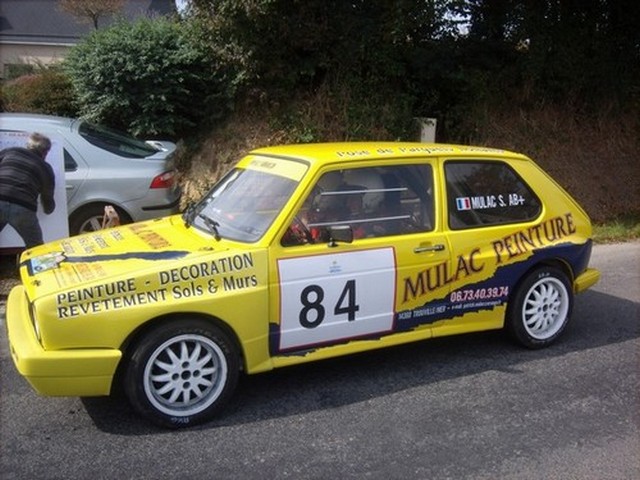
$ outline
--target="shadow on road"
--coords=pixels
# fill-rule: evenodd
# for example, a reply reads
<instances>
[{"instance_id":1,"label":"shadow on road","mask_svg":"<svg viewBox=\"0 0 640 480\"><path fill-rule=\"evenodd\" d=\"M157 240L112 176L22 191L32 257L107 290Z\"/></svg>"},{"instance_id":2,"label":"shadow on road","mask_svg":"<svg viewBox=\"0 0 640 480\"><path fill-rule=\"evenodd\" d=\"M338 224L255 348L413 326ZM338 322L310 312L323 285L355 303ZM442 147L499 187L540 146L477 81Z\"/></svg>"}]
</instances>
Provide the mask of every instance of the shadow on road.
<instances>
[{"instance_id":1,"label":"shadow on road","mask_svg":"<svg viewBox=\"0 0 640 480\"><path fill-rule=\"evenodd\" d=\"M571 352L582 351L622 342L640 337L640 304L595 291L589 291L576 298L572 320L560 340L548 349L530 351L512 344L503 333L498 331L441 338L299 366L291 367L243 378L233 400L220 417L205 425L193 428L200 430L267 420L338 407L389 395L399 391L493 370L519 374L523 365L529 362L563 356ZM86 398L82 400L87 412L100 430L110 433L124 435L144 435L161 431L135 415L123 397L107 398ZM595 312L607 312L603 316Z\"/></svg>"}]
</instances>

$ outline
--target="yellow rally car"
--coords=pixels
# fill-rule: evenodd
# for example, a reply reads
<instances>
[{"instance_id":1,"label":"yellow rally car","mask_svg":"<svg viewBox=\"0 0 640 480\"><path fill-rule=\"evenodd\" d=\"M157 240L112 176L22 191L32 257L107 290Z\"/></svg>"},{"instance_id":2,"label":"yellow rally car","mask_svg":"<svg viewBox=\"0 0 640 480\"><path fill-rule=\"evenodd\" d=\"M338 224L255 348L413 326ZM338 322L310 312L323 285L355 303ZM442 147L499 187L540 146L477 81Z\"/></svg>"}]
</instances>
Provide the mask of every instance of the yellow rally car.
<instances>
[{"instance_id":1,"label":"yellow rally car","mask_svg":"<svg viewBox=\"0 0 640 480\"><path fill-rule=\"evenodd\" d=\"M445 335L505 328L516 341L529 348L546 347L560 336L570 317L574 295L598 282L599 272L589 267L591 225L586 213L535 163L523 155L495 149L438 144L396 143L340 143L273 147L255 150L240 161L202 200L182 214L73 237L28 250L21 256L21 284L11 291L7 307L8 336L15 366L40 394L60 396L107 396L118 382L137 411L160 425L179 427L206 421L228 401L242 371L252 374L280 367Z\"/></svg>"}]
</instances>

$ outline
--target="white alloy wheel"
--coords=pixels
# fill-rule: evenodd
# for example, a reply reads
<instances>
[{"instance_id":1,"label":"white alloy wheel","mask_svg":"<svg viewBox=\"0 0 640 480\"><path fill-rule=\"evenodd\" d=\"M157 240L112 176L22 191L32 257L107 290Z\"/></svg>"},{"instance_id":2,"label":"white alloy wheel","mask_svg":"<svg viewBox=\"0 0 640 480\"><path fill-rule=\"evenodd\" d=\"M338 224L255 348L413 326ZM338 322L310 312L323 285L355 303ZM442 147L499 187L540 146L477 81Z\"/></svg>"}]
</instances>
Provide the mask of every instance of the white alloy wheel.
<instances>
[{"instance_id":1,"label":"white alloy wheel","mask_svg":"<svg viewBox=\"0 0 640 480\"><path fill-rule=\"evenodd\" d=\"M228 372L228 367L224 353L216 343L204 336L192 334L186 334L169 339L153 351L146 364L143 376L144 390L150 403L159 411L172 416L187 416L199 413L214 403L221 393L225 385Z\"/></svg>"},{"instance_id":2,"label":"white alloy wheel","mask_svg":"<svg viewBox=\"0 0 640 480\"><path fill-rule=\"evenodd\" d=\"M552 277L547 277L537 281L529 290L526 296L522 312L524 327L528 334L534 338L540 340L545 340L554 336L564 325L568 316L570 305L568 292L563 282L556 278Z\"/></svg>"},{"instance_id":3,"label":"white alloy wheel","mask_svg":"<svg viewBox=\"0 0 640 480\"><path fill-rule=\"evenodd\" d=\"M518 284L512 298L509 299L506 316L506 329L516 341L528 348L540 348L548 346L558 338L568 323L571 315L573 300L573 295L567 275L561 270L555 267L547 266L542 266L531 272Z\"/></svg>"},{"instance_id":4,"label":"white alloy wheel","mask_svg":"<svg viewBox=\"0 0 640 480\"><path fill-rule=\"evenodd\" d=\"M141 414L159 425L172 428L192 426L208 421L223 408L232 395L238 382L241 365L241 357L232 336L210 320L184 317L170 319L146 331L131 347L127 354L122 381L125 393L133 407Z\"/></svg>"},{"instance_id":5,"label":"white alloy wheel","mask_svg":"<svg viewBox=\"0 0 640 480\"><path fill-rule=\"evenodd\" d=\"M103 216L101 215L99 216L93 216L88 218L80 225L79 230L79 234L87 233L97 231L102 229L102 224Z\"/></svg>"}]
</instances>

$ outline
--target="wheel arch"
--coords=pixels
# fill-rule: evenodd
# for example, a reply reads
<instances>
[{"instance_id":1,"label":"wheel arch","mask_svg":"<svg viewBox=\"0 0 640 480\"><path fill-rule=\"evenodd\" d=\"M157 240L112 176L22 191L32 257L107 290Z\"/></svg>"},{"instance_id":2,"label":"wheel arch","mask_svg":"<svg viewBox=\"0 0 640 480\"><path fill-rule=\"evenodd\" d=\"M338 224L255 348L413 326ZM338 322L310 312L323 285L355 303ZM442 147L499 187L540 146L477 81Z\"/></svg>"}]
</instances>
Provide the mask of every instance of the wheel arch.
<instances>
[{"instance_id":1,"label":"wheel arch","mask_svg":"<svg viewBox=\"0 0 640 480\"><path fill-rule=\"evenodd\" d=\"M573 270L567 261L558 257L546 259L537 262L529 268L523 272L514 284L509 295L511 304L511 299L515 293L520 287L523 281L534 271L543 267L551 267L556 268L566 275L566 276L571 285L575 277Z\"/></svg>"},{"instance_id":2,"label":"wheel arch","mask_svg":"<svg viewBox=\"0 0 640 480\"><path fill-rule=\"evenodd\" d=\"M116 208L117 210L122 212L131 217L131 212L124 206L118 202L107 199L95 198L97 199L92 199L81 204L74 205L72 210L69 210L67 213L69 217L76 215L80 212L84 210L91 209L97 207L103 207L106 205L110 205Z\"/></svg>"},{"instance_id":3,"label":"wheel arch","mask_svg":"<svg viewBox=\"0 0 640 480\"><path fill-rule=\"evenodd\" d=\"M570 283L573 283L575 276L572 268L570 264L565 260L561 258L557 257L544 260L538 263L534 268L547 267L553 267L558 269L563 272L566 276ZM528 272L529 274L531 270Z\"/></svg>"},{"instance_id":4,"label":"wheel arch","mask_svg":"<svg viewBox=\"0 0 640 480\"><path fill-rule=\"evenodd\" d=\"M95 210L96 215L100 211L104 211L105 206L110 205L114 207L120 218L122 223L129 223L133 221L132 213L119 204L105 200L100 200L96 199L86 203L76 206L73 210L68 212L68 219L70 231L71 234L76 234L71 230L75 230L76 225L83 214L90 213Z\"/></svg>"},{"instance_id":5,"label":"wheel arch","mask_svg":"<svg viewBox=\"0 0 640 480\"><path fill-rule=\"evenodd\" d=\"M153 318L145 322L128 335L120 347L122 356L117 368L112 385L112 392L121 385L121 380L128 361L134 348L144 336L148 332L164 324L180 320L185 317L192 319L203 320L221 329L233 343L239 355L241 368L242 370L246 370L246 357L242 344L234 330L224 321L218 317L198 312L184 311L186 312L173 312Z\"/></svg>"}]
</instances>

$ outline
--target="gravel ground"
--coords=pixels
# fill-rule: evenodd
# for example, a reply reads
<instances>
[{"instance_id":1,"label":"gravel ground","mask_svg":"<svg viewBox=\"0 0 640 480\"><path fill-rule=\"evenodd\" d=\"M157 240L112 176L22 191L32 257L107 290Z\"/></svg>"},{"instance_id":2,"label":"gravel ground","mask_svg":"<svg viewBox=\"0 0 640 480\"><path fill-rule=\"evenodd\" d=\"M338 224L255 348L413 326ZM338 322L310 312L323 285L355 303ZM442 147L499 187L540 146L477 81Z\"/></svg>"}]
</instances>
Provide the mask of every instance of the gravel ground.
<instances>
[{"instance_id":1,"label":"gravel ground","mask_svg":"<svg viewBox=\"0 0 640 480\"><path fill-rule=\"evenodd\" d=\"M16 263L16 255L0 255L0 302L4 301L8 295L11 288L19 283L18 271Z\"/></svg>"}]
</instances>

